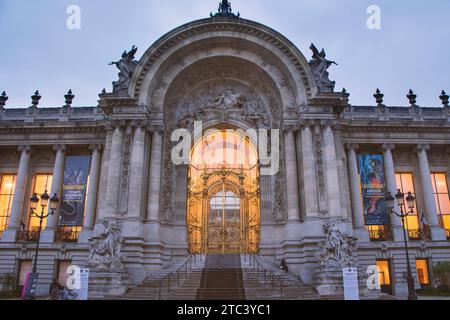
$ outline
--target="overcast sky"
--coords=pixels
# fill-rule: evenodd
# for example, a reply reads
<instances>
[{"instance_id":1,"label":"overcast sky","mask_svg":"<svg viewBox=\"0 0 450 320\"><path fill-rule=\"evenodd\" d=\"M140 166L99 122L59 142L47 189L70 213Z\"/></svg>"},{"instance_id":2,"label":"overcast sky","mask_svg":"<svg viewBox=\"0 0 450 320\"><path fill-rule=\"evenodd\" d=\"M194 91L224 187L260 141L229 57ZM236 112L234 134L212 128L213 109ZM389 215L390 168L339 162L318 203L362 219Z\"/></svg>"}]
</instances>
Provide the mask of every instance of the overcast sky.
<instances>
[{"instance_id":1,"label":"overcast sky","mask_svg":"<svg viewBox=\"0 0 450 320\"><path fill-rule=\"evenodd\" d=\"M288 37L310 59L309 47L311 42L326 50L328 58L340 64L330 68L330 78L336 81L336 91L344 87L351 93L350 102L355 105L375 104L372 95L378 86L385 94L385 103L389 105L407 105L406 93L411 87L418 95L418 104L426 106L441 106L439 95L442 89L450 91L450 29L449 24L450 0L371 0L233 0L233 11L239 11L242 17L268 25ZM0 0L0 92L6 90L10 98L6 106L13 107L29 106L32 93L38 88L42 94L41 106L61 106L64 101L64 95L70 87L76 95L74 105L97 105L98 94L104 87L110 92L112 83L117 77L115 66L108 66L109 62L118 60L122 52L134 44L138 46L138 58L158 38L175 27L193 20L208 17L210 12L217 10L219 0L42 0ZM65 26L69 16L66 12L68 5L78 5L81 10L81 30L70 30ZM369 30L366 23L369 16L366 11L370 5L378 5L381 9L381 30Z\"/></svg>"}]
</instances>

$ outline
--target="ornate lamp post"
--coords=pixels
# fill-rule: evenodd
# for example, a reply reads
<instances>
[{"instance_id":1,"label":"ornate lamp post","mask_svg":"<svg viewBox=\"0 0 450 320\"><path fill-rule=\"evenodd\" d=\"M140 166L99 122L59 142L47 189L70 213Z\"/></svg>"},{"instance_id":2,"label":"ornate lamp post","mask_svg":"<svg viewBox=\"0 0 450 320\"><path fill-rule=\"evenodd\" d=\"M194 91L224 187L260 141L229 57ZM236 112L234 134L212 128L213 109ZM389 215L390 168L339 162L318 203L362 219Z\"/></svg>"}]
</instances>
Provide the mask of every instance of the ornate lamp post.
<instances>
[{"instance_id":1,"label":"ornate lamp post","mask_svg":"<svg viewBox=\"0 0 450 320\"><path fill-rule=\"evenodd\" d=\"M40 197L41 213L39 214L35 212L37 208L39 203L39 199L36 193L32 196L30 200L30 204L31 216L39 219L39 227L37 237L37 243L35 252L35 256L32 273L36 273L37 269L37 265L40 243L40 237L42 226L43 220L49 216L54 214L59 204L59 200L56 193L54 195L51 199L46 190ZM47 214L44 213L45 208L49 205L49 209Z\"/></svg>"},{"instance_id":2,"label":"ornate lamp post","mask_svg":"<svg viewBox=\"0 0 450 320\"><path fill-rule=\"evenodd\" d=\"M415 198L410 191L406 198L406 206L409 210L406 210L405 205L405 195L399 189L394 198L389 191L386 195L386 199L388 208L392 214L393 213L402 219L404 239L404 245L406 254L407 262L407 273L408 295L408 300L417 300L417 295L415 289L414 279L412 275L411 267L410 263L408 245L408 241L406 231L406 217L414 213L415 202ZM394 209L394 201L396 200L401 212L396 212Z\"/></svg>"}]
</instances>

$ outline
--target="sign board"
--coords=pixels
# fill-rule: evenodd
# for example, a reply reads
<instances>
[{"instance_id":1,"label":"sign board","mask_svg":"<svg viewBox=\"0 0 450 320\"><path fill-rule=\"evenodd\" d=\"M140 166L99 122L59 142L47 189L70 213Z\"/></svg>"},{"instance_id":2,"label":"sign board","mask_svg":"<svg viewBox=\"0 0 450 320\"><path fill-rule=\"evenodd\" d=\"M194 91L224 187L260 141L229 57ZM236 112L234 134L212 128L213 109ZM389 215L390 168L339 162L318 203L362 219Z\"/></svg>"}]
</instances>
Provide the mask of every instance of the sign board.
<instances>
[{"instance_id":1,"label":"sign board","mask_svg":"<svg viewBox=\"0 0 450 320\"><path fill-rule=\"evenodd\" d=\"M359 290L358 273L357 268L344 268L343 270L343 274L344 292L345 300L360 300L359 294Z\"/></svg>"},{"instance_id":2,"label":"sign board","mask_svg":"<svg viewBox=\"0 0 450 320\"><path fill-rule=\"evenodd\" d=\"M79 227L83 226L86 192L91 158L86 156L72 156L70 157L66 157L65 162L64 179L63 183L62 198L60 209L60 226Z\"/></svg>"},{"instance_id":3,"label":"sign board","mask_svg":"<svg viewBox=\"0 0 450 320\"><path fill-rule=\"evenodd\" d=\"M89 276L89 269L87 268L81 268L80 271L80 288L75 290L77 294L77 300L88 300L88 296Z\"/></svg>"},{"instance_id":4,"label":"sign board","mask_svg":"<svg viewBox=\"0 0 450 320\"><path fill-rule=\"evenodd\" d=\"M38 281L39 275L38 273L28 273L24 284L21 296L22 299L30 299L35 297L36 289Z\"/></svg>"},{"instance_id":5,"label":"sign board","mask_svg":"<svg viewBox=\"0 0 450 320\"><path fill-rule=\"evenodd\" d=\"M389 225L390 221L387 205L385 198L386 187L384 165L384 155L362 154L358 156L361 185L362 197L364 211L365 223L367 225Z\"/></svg>"}]
</instances>

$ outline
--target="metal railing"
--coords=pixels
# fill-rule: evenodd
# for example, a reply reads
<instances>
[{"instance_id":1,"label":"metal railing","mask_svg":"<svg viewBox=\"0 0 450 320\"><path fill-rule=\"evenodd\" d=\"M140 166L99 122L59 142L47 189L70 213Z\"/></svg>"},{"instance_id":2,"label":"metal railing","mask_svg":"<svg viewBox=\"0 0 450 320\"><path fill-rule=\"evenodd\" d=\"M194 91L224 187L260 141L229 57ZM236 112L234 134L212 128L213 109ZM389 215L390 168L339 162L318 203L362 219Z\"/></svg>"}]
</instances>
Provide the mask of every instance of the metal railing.
<instances>
[{"instance_id":1,"label":"metal railing","mask_svg":"<svg viewBox=\"0 0 450 320\"><path fill-rule=\"evenodd\" d=\"M393 239L392 235L392 231L390 227L386 226L382 227L384 228L372 229L368 229L370 240L374 242L381 241L392 241Z\"/></svg>"},{"instance_id":2,"label":"metal railing","mask_svg":"<svg viewBox=\"0 0 450 320\"><path fill-rule=\"evenodd\" d=\"M283 287L285 287L283 280L281 275L275 275L274 272L268 270L264 267L262 265L254 254L244 254L244 261L246 261L247 257L249 258L250 268L257 271L257 277L258 283L264 276L264 284L270 283L272 287L272 295L275 296L275 292L278 287L279 297L282 298L283 296Z\"/></svg>"},{"instance_id":3,"label":"metal railing","mask_svg":"<svg viewBox=\"0 0 450 320\"><path fill-rule=\"evenodd\" d=\"M55 237L55 241L60 242L64 242L68 243L72 242L73 243L78 242L78 240L80 232L79 228L69 228L61 227L63 228L58 228L56 231Z\"/></svg>"},{"instance_id":4,"label":"metal railing","mask_svg":"<svg viewBox=\"0 0 450 320\"><path fill-rule=\"evenodd\" d=\"M185 281L187 277L187 273L192 270L192 267L196 267L198 258L200 258L200 262L202 255L193 255L189 255L183 265L176 270L171 272L160 280L158 283L158 300L162 299L163 290L166 289L169 294L174 287L171 285L176 284L176 286L181 286L181 281Z\"/></svg>"},{"instance_id":5,"label":"metal railing","mask_svg":"<svg viewBox=\"0 0 450 320\"><path fill-rule=\"evenodd\" d=\"M430 230L427 228L423 228L425 229L408 229L408 236L410 241L415 241L430 240L431 238Z\"/></svg>"},{"instance_id":6,"label":"metal railing","mask_svg":"<svg viewBox=\"0 0 450 320\"><path fill-rule=\"evenodd\" d=\"M29 242L33 243L38 242L39 231L38 230L33 228L34 229L28 230L22 230L18 231L17 240L19 242Z\"/></svg>"}]
</instances>

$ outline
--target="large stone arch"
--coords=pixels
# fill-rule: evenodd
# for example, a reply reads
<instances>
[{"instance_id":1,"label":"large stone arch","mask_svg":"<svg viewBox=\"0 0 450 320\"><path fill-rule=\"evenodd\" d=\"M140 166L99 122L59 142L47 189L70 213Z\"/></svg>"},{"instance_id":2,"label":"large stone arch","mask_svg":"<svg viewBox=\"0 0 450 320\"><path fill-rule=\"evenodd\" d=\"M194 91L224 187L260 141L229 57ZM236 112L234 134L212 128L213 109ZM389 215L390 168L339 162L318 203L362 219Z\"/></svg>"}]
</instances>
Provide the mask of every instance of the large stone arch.
<instances>
[{"instance_id":1,"label":"large stone arch","mask_svg":"<svg viewBox=\"0 0 450 320\"><path fill-rule=\"evenodd\" d=\"M129 95L139 100L140 105L148 105L154 112L162 111L168 88L177 75L194 63L213 56L230 57L238 57L259 65L260 69L269 75L277 87L283 100L282 107L292 110L296 110L298 106L307 104L308 99L316 95L318 91L308 61L292 43L282 35L266 26L249 20L231 18L215 18L195 21L175 29L161 38L144 53L133 75L129 88Z\"/></svg>"}]
</instances>

